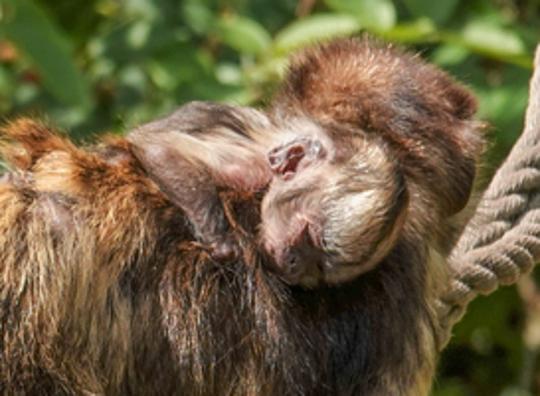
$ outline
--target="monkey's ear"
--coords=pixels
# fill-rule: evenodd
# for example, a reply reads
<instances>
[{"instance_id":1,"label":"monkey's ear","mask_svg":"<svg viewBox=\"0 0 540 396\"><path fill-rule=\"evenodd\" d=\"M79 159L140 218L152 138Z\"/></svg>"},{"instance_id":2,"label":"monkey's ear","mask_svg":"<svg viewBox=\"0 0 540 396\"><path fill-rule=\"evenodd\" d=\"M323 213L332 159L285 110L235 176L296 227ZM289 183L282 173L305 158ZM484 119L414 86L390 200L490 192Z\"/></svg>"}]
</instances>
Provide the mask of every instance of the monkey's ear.
<instances>
[{"instance_id":1,"label":"monkey's ear","mask_svg":"<svg viewBox=\"0 0 540 396\"><path fill-rule=\"evenodd\" d=\"M455 203L451 209L451 213L456 213L464 208L469 200L474 184L477 172L478 161L485 152L486 144L485 134L488 124L474 119L478 106L475 96L465 87L460 84L453 83L447 93L447 97L452 106L453 114L459 121L455 124L461 126L457 128L457 142L462 154L462 160L458 161L460 170L454 177L454 184L456 184L457 198Z\"/></svg>"},{"instance_id":2,"label":"monkey's ear","mask_svg":"<svg viewBox=\"0 0 540 396\"><path fill-rule=\"evenodd\" d=\"M476 114L478 105L476 99L467 89L460 85L453 84L451 89L447 90L446 95L447 100L449 101L452 107L452 114L456 117L462 120L469 120Z\"/></svg>"},{"instance_id":3,"label":"monkey's ear","mask_svg":"<svg viewBox=\"0 0 540 396\"><path fill-rule=\"evenodd\" d=\"M449 178L447 182L442 184L443 188L440 192L443 204L442 207L444 214L449 216L457 213L464 209L468 202L473 189L474 182L476 174L476 170L475 161L471 159L464 159L459 165L450 171L454 173Z\"/></svg>"},{"instance_id":4,"label":"monkey's ear","mask_svg":"<svg viewBox=\"0 0 540 396\"><path fill-rule=\"evenodd\" d=\"M448 215L452 215L462 210L467 204L474 186L477 172L477 164L485 149L485 131L487 124L476 120L468 121L455 120L454 131L447 134L453 137L453 141L448 141L444 148L448 151L445 155L448 159L437 166L440 179L439 186L434 188L439 192L442 199L444 212ZM460 108L456 107L456 111L461 111L463 116L472 108L464 106Z\"/></svg>"}]
</instances>

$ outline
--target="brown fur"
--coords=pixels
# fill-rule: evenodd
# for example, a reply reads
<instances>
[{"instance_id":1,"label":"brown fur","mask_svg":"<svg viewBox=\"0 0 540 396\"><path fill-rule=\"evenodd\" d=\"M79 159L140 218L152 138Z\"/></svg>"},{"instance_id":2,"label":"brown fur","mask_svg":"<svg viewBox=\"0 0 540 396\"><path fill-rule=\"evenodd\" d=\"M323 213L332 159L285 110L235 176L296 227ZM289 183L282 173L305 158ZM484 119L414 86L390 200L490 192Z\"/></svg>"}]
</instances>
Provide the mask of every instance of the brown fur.
<instances>
[{"instance_id":1,"label":"brown fur","mask_svg":"<svg viewBox=\"0 0 540 396\"><path fill-rule=\"evenodd\" d=\"M229 229L219 196L219 190L241 193L256 206L260 205L255 194L266 189L262 203L259 237L261 246L271 258L271 268L290 284L314 287L320 284L337 284L349 281L374 267L394 246L405 220L408 199L403 176L385 150L355 128L335 124L322 126L304 117L269 119L268 115L246 108L193 101L168 116L138 128L128 136L136 156L150 176L175 205L183 209L194 227L194 232L213 258L219 261L229 258L219 252L241 251L228 231Z\"/></svg>"},{"instance_id":2,"label":"brown fur","mask_svg":"<svg viewBox=\"0 0 540 396\"><path fill-rule=\"evenodd\" d=\"M248 196L266 187L271 177L264 152L264 148L248 136L262 130L271 130L271 126L265 114L251 109L201 102L192 102L181 107L170 115L139 127L129 134L128 139L132 143L134 152L146 171L171 201L185 212L193 226L194 233L214 258L221 261L238 259L239 248L229 234L229 228L218 192L225 190L241 192Z\"/></svg>"},{"instance_id":3,"label":"brown fur","mask_svg":"<svg viewBox=\"0 0 540 396\"><path fill-rule=\"evenodd\" d=\"M37 122L22 119L3 128L3 156L11 161L11 174L0 181L0 390L1 394L55 394L324 395L427 395L435 363L435 327L431 293L445 279L433 258L447 254L440 241L454 221L453 216L466 204L481 143L475 122L468 120L474 111L473 97L442 73L413 57L363 40L338 41L304 53L294 62L282 93L269 113L272 122L303 116L338 132L343 126L374 142L393 159L404 178L411 200L403 229L389 253L377 266L348 284L311 290L289 287L264 269L268 259L256 240L260 197L222 192L223 210L240 250L240 259L228 264L217 264L196 244L185 214L168 201L134 156L131 144L120 138L107 139L98 147L78 148Z\"/></svg>"},{"instance_id":4,"label":"brown fur","mask_svg":"<svg viewBox=\"0 0 540 396\"><path fill-rule=\"evenodd\" d=\"M476 101L468 91L443 72L421 61L418 57L365 38L358 40L337 40L301 53L294 58L282 88L274 100L269 114L278 125L285 125L292 120L305 118L318 125L328 134L335 147L343 152L335 162L340 164L338 169L343 181L333 177L332 183L340 186L337 193L334 188L325 188L324 181L331 177L321 172L312 179L305 182L304 186L319 186L317 203L324 199L331 203L355 191L355 178L369 188L368 177L360 177L358 168L363 158L371 156L371 167L367 172L374 175L376 166L382 170L373 178L392 180L396 186L403 180L408 198L407 217L404 222L404 234L415 234L445 256L457 237L467 217L462 211L468 203L476 173L476 163L484 148L483 124L472 119L476 109ZM375 213L377 205L371 204L373 213L354 231L347 231L354 238L331 241L340 234L339 225L326 233L329 244L357 246L356 253L361 253L363 246L372 246L369 237L360 237L362 229L377 231L377 217L390 217ZM316 212L331 212L342 226L362 217L348 211L323 207ZM396 200L388 188L377 187L377 200L389 209ZM275 191L271 188L266 198L275 207L282 196L291 196L292 187L288 186ZM362 266L366 259L358 261L352 276L365 272ZM273 210L276 214L283 211L292 203L286 202ZM377 158L372 151L383 151L386 161ZM397 233L401 228L401 219L392 230ZM386 245L392 247L396 240L390 238ZM263 200L263 226L265 220Z\"/></svg>"},{"instance_id":5,"label":"brown fur","mask_svg":"<svg viewBox=\"0 0 540 396\"><path fill-rule=\"evenodd\" d=\"M286 115L305 114L323 122L346 124L351 125L365 133L380 136L402 167L405 174L416 183L426 186L425 190L438 203L444 216L456 213L464 207L470 195L475 173L475 162L483 148L483 136L477 132L482 125L470 119L476 111L476 101L465 88L455 82L446 74L431 65L424 63L417 57L394 48L364 40L339 40L303 53L294 59L284 86L275 101L276 112Z\"/></svg>"}]
</instances>

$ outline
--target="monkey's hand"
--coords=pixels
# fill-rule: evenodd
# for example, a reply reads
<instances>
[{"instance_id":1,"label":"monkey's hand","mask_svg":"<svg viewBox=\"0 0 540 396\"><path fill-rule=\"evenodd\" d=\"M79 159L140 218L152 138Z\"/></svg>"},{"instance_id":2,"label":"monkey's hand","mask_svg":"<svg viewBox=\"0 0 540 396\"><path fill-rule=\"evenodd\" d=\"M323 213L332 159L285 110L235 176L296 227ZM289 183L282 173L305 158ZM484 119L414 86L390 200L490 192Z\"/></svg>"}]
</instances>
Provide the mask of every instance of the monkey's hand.
<instances>
[{"instance_id":1,"label":"monkey's hand","mask_svg":"<svg viewBox=\"0 0 540 396\"><path fill-rule=\"evenodd\" d=\"M221 261L232 261L238 256L239 249L225 215L223 205L219 195L220 190L239 192L248 196L266 187L271 179L272 175L263 150L256 141L249 137L250 127L267 126L266 117L261 113L250 109L200 102L195 102L183 106L169 116L142 126L136 129L128 136L134 154L150 177L173 203L184 211L194 230L194 234L214 259Z\"/></svg>"}]
</instances>

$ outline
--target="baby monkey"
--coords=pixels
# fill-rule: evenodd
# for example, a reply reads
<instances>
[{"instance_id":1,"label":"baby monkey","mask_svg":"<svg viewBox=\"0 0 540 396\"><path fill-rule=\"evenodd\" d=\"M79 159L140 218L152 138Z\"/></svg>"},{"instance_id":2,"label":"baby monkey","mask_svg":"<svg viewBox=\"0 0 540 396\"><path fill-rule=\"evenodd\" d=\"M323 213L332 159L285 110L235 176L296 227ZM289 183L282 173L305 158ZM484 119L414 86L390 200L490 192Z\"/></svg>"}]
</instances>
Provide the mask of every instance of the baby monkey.
<instances>
[{"instance_id":1,"label":"baby monkey","mask_svg":"<svg viewBox=\"0 0 540 396\"><path fill-rule=\"evenodd\" d=\"M291 137L269 151L268 160L274 176L262 201L260 238L265 250L273 257L278 271L288 283L311 287L321 284L337 284L349 281L372 268L387 255L397 239L405 217L408 197L403 178L394 164L379 145L344 128L317 125L306 119L299 118L291 122L299 137Z\"/></svg>"},{"instance_id":2,"label":"baby monkey","mask_svg":"<svg viewBox=\"0 0 540 396\"><path fill-rule=\"evenodd\" d=\"M235 259L239 249L231 238L218 193L220 189L232 189L243 193L261 212L259 238L262 248L269 256L269 265L289 283L312 287L322 284L338 284L352 280L384 261L403 260L388 255L398 243L411 243L422 249L432 248L445 255L460 228L459 218L453 217L467 205L475 174L475 165L483 147L482 125L473 119L477 104L469 92L443 72L421 61L418 57L366 38L334 41L305 51L294 58L280 90L267 111L205 103L188 104L169 117L141 127L129 137L142 164L171 200L184 210L194 226L198 237L209 246L216 259ZM254 191L265 191L261 202L258 197Z\"/></svg>"},{"instance_id":3,"label":"baby monkey","mask_svg":"<svg viewBox=\"0 0 540 396\"><path fill-rule=\"evenodd\" d=\"M230 232L219 196L219 190L230 189L242 193L257 206L261 206L260 243L271 258L270 267L288 283L311 287L324 283L335 284L350 280L374 266L391 248L401 225L400 219L406 204L406 191L393 166L386 158L383 151L345 128L319 125L304 117L283 119L245 108L197 102L182 107L170 116L138 128L129 135L137 157L170 200L184 210L198 237L208 248L213 259L224 261L236 259L240 250ZM266 190L261 204L253 193Z\"/></svg>"}]
</instances>

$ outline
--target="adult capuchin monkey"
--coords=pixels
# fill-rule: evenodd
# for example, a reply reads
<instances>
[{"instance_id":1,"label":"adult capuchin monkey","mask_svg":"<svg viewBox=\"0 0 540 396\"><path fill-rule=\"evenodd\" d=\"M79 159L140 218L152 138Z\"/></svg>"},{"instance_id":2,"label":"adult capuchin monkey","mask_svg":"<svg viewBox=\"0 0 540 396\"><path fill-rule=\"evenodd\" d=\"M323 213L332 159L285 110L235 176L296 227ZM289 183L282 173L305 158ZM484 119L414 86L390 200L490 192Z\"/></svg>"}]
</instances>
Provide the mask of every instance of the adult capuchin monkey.
<instances>
[{"instance_id":1,"label":"adult capuchin monkey","mask_svg":"<svg viewBox=\"0 0 540 396\"><path fill-rule=\"evenodd\" d=\"M11 165L10 175L0 180L0 266L2 304L0 308L0 390L6 394L317 395L428 395L436 361L436 326L432 292L445 281L445 257L461 227L483 145L482 124L473 119L477 104L470 93L446 74L410 54L366 38L338 40L313 47L294 57L281 89L266 111L205 103L190 103L170 116L135 129L126 139L108 139L98 148L79 148L34 122L23 121L4 127L4 155Z\"/></svg>"}]
</instances>

